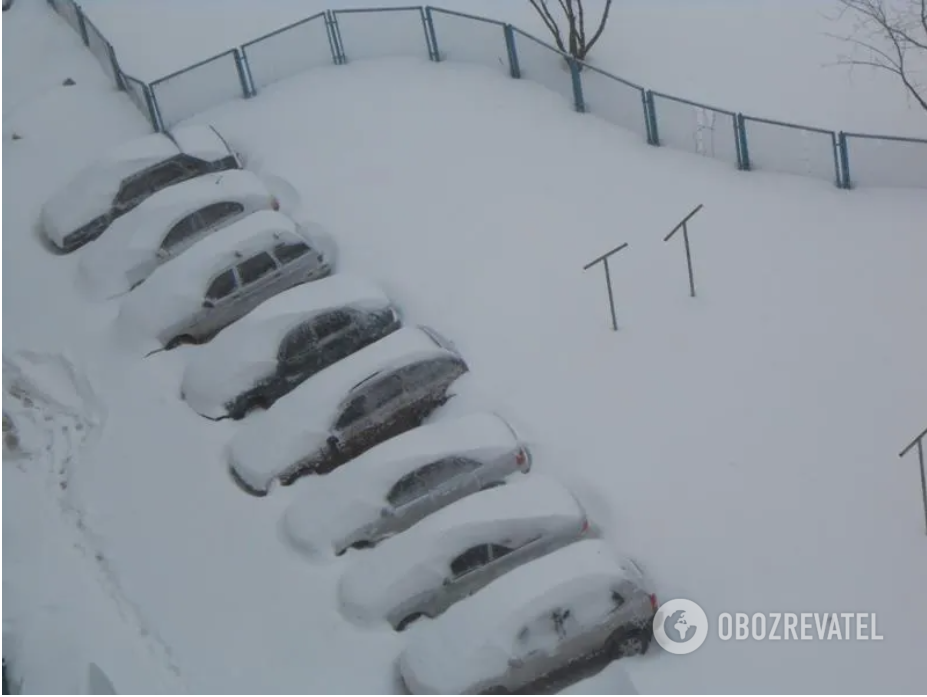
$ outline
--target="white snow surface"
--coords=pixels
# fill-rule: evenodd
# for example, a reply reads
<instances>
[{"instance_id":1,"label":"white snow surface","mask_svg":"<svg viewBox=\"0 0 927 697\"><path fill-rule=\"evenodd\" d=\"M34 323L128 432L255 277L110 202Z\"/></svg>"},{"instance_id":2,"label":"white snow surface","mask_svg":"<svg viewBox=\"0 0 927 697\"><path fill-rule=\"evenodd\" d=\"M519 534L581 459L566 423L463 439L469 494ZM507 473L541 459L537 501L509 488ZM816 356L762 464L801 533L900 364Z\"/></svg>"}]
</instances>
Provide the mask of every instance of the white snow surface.
<instances>
[{"instance_id":1,"label":"white snow surface","mask_svg":"<svg viewBox=\"0 0 927 697\"><path fill-rule=\"evenodd\" d=\"M482 412L434 421L410 430L374 447L324 477L307 478L293 485L296 493L284 516L283 525L284 531L297 548L312 554L319 552L330 555L340 542L357 529L377 519L390 489L400 478L426 464L451 455L466 455L489 461L512 451L519 445L503 418L493 413Z\"/></svg>"},{"instance_id":2,"label":"white snow surface","mask_svg":"<svg viewBox=\"0 0 927 697\"><path fill-rule=\"evenodd\" d=\"M261 249L271 249L278 241L303 240L298 224L282 213L270 209L256 212L204 238L167 264L162 265L142 284L121 299L119 313L116 319L116 328L127 346L150 349L157 346L161 333L198 310L202 305L207 287L216 274L237 263L239 253L242 259ZM279 240L274 239L276 234L281 235Z\"/></svg>"},{"instance_id":3,"label":"white snow surface","mask_svg":"<svg viewBox=\"0 0 927 697\"><path fill-rule=\"evenodd\" d=\"M255 414L244 423L229 445L229 462L244 481L257 489L266 490L273 480L299 461L325 447L339 406L355 385L377 372L431 357L447 355L448 351L438 345L419 327L403 327L311 377L294 390L275 402L269 410Z\"/></svg>"},{"instance_id":4,"label":"white snow surface","mask_svg":"<svg viewBox=\"0 0 927 697\"><path fill-rule=\"evenodd\" d=\"M131 211L116 219L101 237L91 243L81 255L79 277L81 284L92 298L99 299L110 298L128 291L140 268L155 261L163 239L173 225L189 214L212 203L231 201L242 202L246 211L272 208L273 196L259 176L247 170L231 170L206 174L164 189L152 195Z\"/></svg>"},{"instance_id":5,"label":"white snow surface","mask_svg":"<svg viewBox=\"0 0 927 697\"><path fill-rule=\"evenodd\" d=\"M345 616L360 623L380 622L403 602L440 586L450 575L449 565L454 558L474 545L484 543L501 543L510 538L522 544L539 535L565 534L572 529L578 535L585 513L573 495L558 481L551 477L536 474L516 479L508 484L470 495L433 513L402 533L386 540L356 558L343 574L339 586L339 601Z\"/></svg>"},{"instance_id":6,"label":"white snow surface","mask_svg":"<svg viewBox=\"0 0 927 697\"><path fill-rule=\"evenodd\" d=\"M742 173L695 156L651 147L591 116L572 113L559 96L479 67L397 60L333 66L271 87L200 117L312 198L312 217L337 231L343 269L378 281L411 322L433 324L456 341L474 371L501 396L492 406L535 433L536 470L557 475L575 491L604 533L647 567L660 598L691 597L714 619L719 612L876 612L885 641L721 642L713 632L699 650L684 659L656 651L618 662L569 691L606 694L620 665L643 693L921 693L927 641L927 559L917 461L896 455L926 424L927 291L924 278L926 200L920 191L865 189L843 192L824 182L760 172ZM33 234L42 204L82 166L150 128L123 92L116 91L77 35L42 2L19 2L4 16L4 357L23 349L62 357L94 387L95 399L70 401L25 421L30 452L3 461L3 619L35 623L54 605L62 628L79 627L82 652L105 670L120 693L376 694L395 691L393 662L407 638L392 631L358 630L337 612L336 583L349 558L312 566L275 536L295 486L256 502L229 483L223 447L245 424L205 421L178 399L181 376L193 346L140 359L111 340L116 303L89 303L73 288L79 255L50 256ZM627 0L595 48L607 68L658 89L775 118L860 130L924 132L924 122L888 74L825 67L843 48L824 36L820 14L830 2L722 1ZM191 63L191 52L217 51L283 24L279 8L290 7L295 21L323 3L134 2L132 13L115 4L84 0L130 71L152 78ZM698 297L688 298L683 249L661 238L698 202L706 206L689 225ZM610 263L620 331L612 332L601 271L580 272L583 264L625 240L631 244ZM516 24L532 30L528 3L472 0ZM45 382L63 390L68 371L48 370ZM53 672L59 667L39 655L29 669ZM67 461L67 489L57 473Z\"/></svg>"},{"instance_id":7,"label":"white snow surface","mask_svg":"<svg viewBox=\"0 0 927 697\"><path fill-rule=\"evenodd\" d=\"M470 685L503 673L514 648L513 641L523 625L564 604L575 603L590 594L600 590L607 599L609 587L629 576L615 552L606 541L592 539L579 541L523 565L494 581L472 596L452 606L438 618L426 623L409 640L399 659L400 669L404 676L413 676L425 694L460 694Z\"/></svg>"},{"instance_id":8,"label":"white snow surface","mask_svg":"<svg viewBox=\"0 0 927 697\"><path fill-rule=\"evenodd\" d=\"M277 368L280 343L292 328L322 312L340 308L353 308L365 311L380 311L390 307L389 298L372 281L343 274L338 274L294 287L264 302L240 320L222 330L208 343L192 354L183 374L182 389L188 404L200 414L214 418L223 415L228 402L263 379L270 377Z\"/></svg>"}]
</instances>

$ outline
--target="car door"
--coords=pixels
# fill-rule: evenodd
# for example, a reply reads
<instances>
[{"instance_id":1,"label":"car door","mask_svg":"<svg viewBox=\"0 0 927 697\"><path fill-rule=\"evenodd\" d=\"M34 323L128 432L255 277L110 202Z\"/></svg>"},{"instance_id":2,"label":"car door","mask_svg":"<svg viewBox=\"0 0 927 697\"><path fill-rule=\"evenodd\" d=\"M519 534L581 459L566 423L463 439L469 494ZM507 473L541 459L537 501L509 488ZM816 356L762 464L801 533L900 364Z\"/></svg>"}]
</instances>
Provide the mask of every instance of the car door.
<instances>
[{"instance_id":1,"label":"car door","mask_svg":"<svg viewBox=\"0 0 927 697\"><path fill-rule=\"evenodd\" d=\"M122 183L113 203L113 210L117 216L129 211L155 192L182 181L196 174L194 170L177 159L171 159L155 165L143 171L126 178Z\"/></svg>"},{"instance_id":2,"label":"car door","mask_svg":"<svg viewBox=\"0 0 927 697\"><path fill-rule=\"evenodd\" d=\"M442 612L453 604L476 591L480 586L480 576L492 559L491 545L487 543L481 543L470 547L451 560L447 574L433 606L433 615Z\"/></svg>"},{"instance_id":3,"label":"car door","mask_svg":"<svg viewBox=\"0 0 927 697\"><path fill-rule=\"evenodd\" d=\"M420 477L428 494L425 505L429 511L437 510L472 493L479 491L480 483L478 473L482 466L480 462L472 459L458 456L451 456L431 464L421 471Z\"/></svg>"},{"instance_id":4,"label":"car door","mask_svg":"<svg viewBox=\"0 0 927 697\"><path fill-rule=\"evenodd\" d=\"M202 309L197 315L190 333L201 339L208 337L223 326L223 318L230 312L230 308L236 303L240 290L236 269L232 267L226 269L215 276L208 285L204 297Z\"/></svg>"},{"instance_id":5,"label":"car door","mask_svg":"<svg viewBox=\"0 0 927 697\"><path fill-rule=\"evenodd\" d=\"M317 339L317 347L320 357L320 363L324 366L329 366L339 361L357 350L355 338L358 330L357 326L356 313L345 309L340 309L322 313L315 318L314 327Z\"/></svg>"},{"instance_id":6,"label":"car door","mask_svg":"<svg viewBox=\"0 0 927 697\"><path fill-rule=\"evenodd\" d=\"M273 255L281 265L283 278L288 285L294 285L306 281L315 279L318 265L317 257L309 245L304 241L293 239L285 239L276 243L271 251Z\"/></svg>"},{"instance_id":7,"label":"car door","mask_svg":"<svg viewBox=\"0 0 927 697\"><path fill-rule=\"evenodd\" d=\"M241 289L239 297L234 309L236 319L246 313L277 292L276 283L279 278L280 268L274 258L266 251L260 251L238 263L237 270Z\"/></svg>"},{"instance_id":8,"label":"car door","mask_svg":"<svg viewBox=\"0 0 927 697\"><path fill-rule=\"evenodd\" d=\"M289 330L280 344L278 351L278 376L289 385L296 385L322 368L322 359L319 351L314 326L316 318L311 318L298 324Z\"/></svg>"},{"instance_id":9,"label":"car door","mask_svg":"<svg viewBox=\"0 0 927 697\"><path fill-rule=\"evenodd\" d=\"M449 457L428 463L405 475L396 482L386 496L387 508L387 516L394 531L404 529L444 506L468 493L460 487L455 488L450 484L459 480L456 461L460 458ZM455 494L452 499L450 492Z\"/></svg>"},{"instance_id":10,"label":"car door","mask_svg":"<svg viewBox=\"0 0 927 697\"><path fill-rule=\"evenodd\" d=\"M564 623L569 615L569 609L560 607L551 608L547 607L517 631L511 645L511 651L505 683L511 691L530 684L546 675L559 667L562 653L562 645L566 638Z\"/></svg>"},{"instance_id":11,"label":"car door","mask_svg":"<svg viewBox=\"0 0 927 697\"><path fill-rule=\"evenodd\" d=\"M339 429L336 434L340 450L345 457L354 457L380 441L395 429L396 415L404 397L402 380L397 371L391 371L376 378L362 388L359 395L355 396L348 408L357 410L357 418L343 421L343 427Z\"/></svg>"},{"instance_id":12,"label":"car door","mask_svg":"<svg viewBox=\"0 0 927 697\"><path fill-rule=\"evenodd\" d=\"M241 203L233 201L225 201L208 205L186 216L175 224L168 232L163 239L159 249L158 255L162 262L183 252L211 231L231 221L244 211L244 207Z\"/></svg>"}]
</instances>

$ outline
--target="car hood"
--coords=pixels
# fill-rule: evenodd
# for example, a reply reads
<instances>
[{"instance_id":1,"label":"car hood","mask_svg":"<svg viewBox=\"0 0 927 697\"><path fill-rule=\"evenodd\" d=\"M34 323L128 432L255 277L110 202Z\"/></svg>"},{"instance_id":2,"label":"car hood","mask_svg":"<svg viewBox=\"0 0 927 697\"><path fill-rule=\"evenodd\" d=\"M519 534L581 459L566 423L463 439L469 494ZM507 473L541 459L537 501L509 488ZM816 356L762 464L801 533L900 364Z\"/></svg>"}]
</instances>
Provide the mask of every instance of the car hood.
<instances>
[{"instance_id":1,"label":"car hood","mask_svg":"<svg viewBox=\"0 0 927 697\"><path fill-rule=\"evenodd\" d=\"M118 333L128 346L149 350L163 347L164 341L169 340L172 328L195 314L202 305L201 297L178 288L168 289L163 284L157 285L145 282L123 298L115 321Z\"/></svg>"},{"instance_id":2,"label":"car hood","mask_svg":"<svg viewBox=\"0 0 927 697\"><path fill-rule=\"evenodd\" d=\"M296 424L291 423L272 410L252 414L229 443L228 450L229 463L241 480L256 490L266 491L274 480L301 460L322 454L327 450L328 426L325 419L317 415L307 414Z\"/></svg>"},{"instance_id":3,"label":"car hood","mask_svg":"<svg viewBox=\"0 0 927 697\"><path fill-rule=\"evenodd\" d=\"M299 483L300 490L284 513L283 525L286 535L295 546L309 554L332 554L347 539L363 527L378 520L383 503L369 497L354 496L340 488L328 485L327 477L306 479Z\"/></svg>"},{"instance_id":4,"label":"car hood","mask_svg":"<svg viewBox=\"0 0 927 697\"><path fill-rule=\"evenodd\" d=\"M109 212L114 198L118 190L120 182L88 173L78 177L53 195L43 206L40 217L41 226L46 236L61 247L66 236L95 219Z\"/></svg>"}]
</instances>

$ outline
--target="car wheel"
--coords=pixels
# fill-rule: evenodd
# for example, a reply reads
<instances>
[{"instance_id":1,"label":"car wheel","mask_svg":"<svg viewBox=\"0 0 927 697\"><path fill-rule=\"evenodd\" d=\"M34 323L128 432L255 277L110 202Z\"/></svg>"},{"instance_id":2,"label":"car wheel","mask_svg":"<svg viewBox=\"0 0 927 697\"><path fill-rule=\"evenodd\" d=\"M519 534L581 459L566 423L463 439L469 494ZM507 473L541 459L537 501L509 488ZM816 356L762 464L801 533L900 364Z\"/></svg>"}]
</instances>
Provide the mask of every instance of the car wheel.
<instances>
[{"instance_id":1,"label":"car wheel","mask_svg":"<svg viewBox=\"0 0 927 697\"><path fill-rule=\"evenodd\" d=\"M195 344L196 342L192 336L184 334L184 335L177 336L168 341L165 345L165 350L172 350L183 344Z\"/></svg>"},{"instance_id":2,"label":"car wheel","mask_svg":"<svg viewBox=\"0 0 927 697\"><path fill-rule=\"evenodd\" d=\"M396 631L403 631L413 622L425 616L423 613L414 613L399 621L396 626Z\"/></svg>"},{"instance_id":3,"label":"car wheel","mask_svg":"<svg viewBox=\"0 0 927 697\"><path fill-rule=\"evenodd\" d=\"M648 642L642 631L627 631L623 630L612 635L608 645L608 652L613 660L616 660L623 657L638 655L646 652Z\"/></svg>"},{"instance_id":4,"label":"car wheel","mask_svg":"<svg viewBox=\"0 0 927 697\"><path fill-rule=\"evenodd\" d=\"M496 481L485 484L480 490L483 491L505 485L505 481Z\"/></svg>"}]
</instances>

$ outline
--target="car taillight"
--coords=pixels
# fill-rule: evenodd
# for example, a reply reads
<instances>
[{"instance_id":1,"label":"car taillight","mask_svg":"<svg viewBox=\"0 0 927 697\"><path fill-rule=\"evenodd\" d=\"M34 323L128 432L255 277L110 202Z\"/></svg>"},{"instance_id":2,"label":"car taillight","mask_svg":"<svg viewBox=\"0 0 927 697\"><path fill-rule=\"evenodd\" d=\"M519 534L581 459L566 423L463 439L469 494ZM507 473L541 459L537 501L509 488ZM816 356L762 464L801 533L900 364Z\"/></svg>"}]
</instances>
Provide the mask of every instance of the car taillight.
<instances>
[{"instance_id":1,"label":"car taillight","mask_svg":"<svg viewBox=\"0 0 927 697\"><path fill-rule=\"evenodd\" d=\"M521 471L526 472L530 469L530 456L527 450L522 447L517 452L515 458L516 465L518 466Z\"/></svg>"},{"instance_id":2,"label":"car taillight","mask_svg":"<svg viewBox=\"0 0 927 697\"><path fill-rule=\"evenodd\" d=\"M581 534L584 534L588 532L590 527L588 519L584 519L583 522L581 529Z\"/></svg>"},{"instance_id":3,"label":"car taillight","mask_svg":"<svg viewBox=\"0 0 927 697\"><path fill-rule=\"evenodd\" d=\"M654 594L650 594L650 600L652 611L656 612L656 611L658 607L658 603L657 596Z\"/></svg>"},{"instance_id":4,"label":"car taillight","mask_svg":"<svg viewBox=\"0 0 927 697\"><path fill-rule=\"evenodd\" d=\"M275 197L271 197L271 206L274 211L279 211L280 207L280 205L279 200Z\"/></svg>"}]
</instances>

